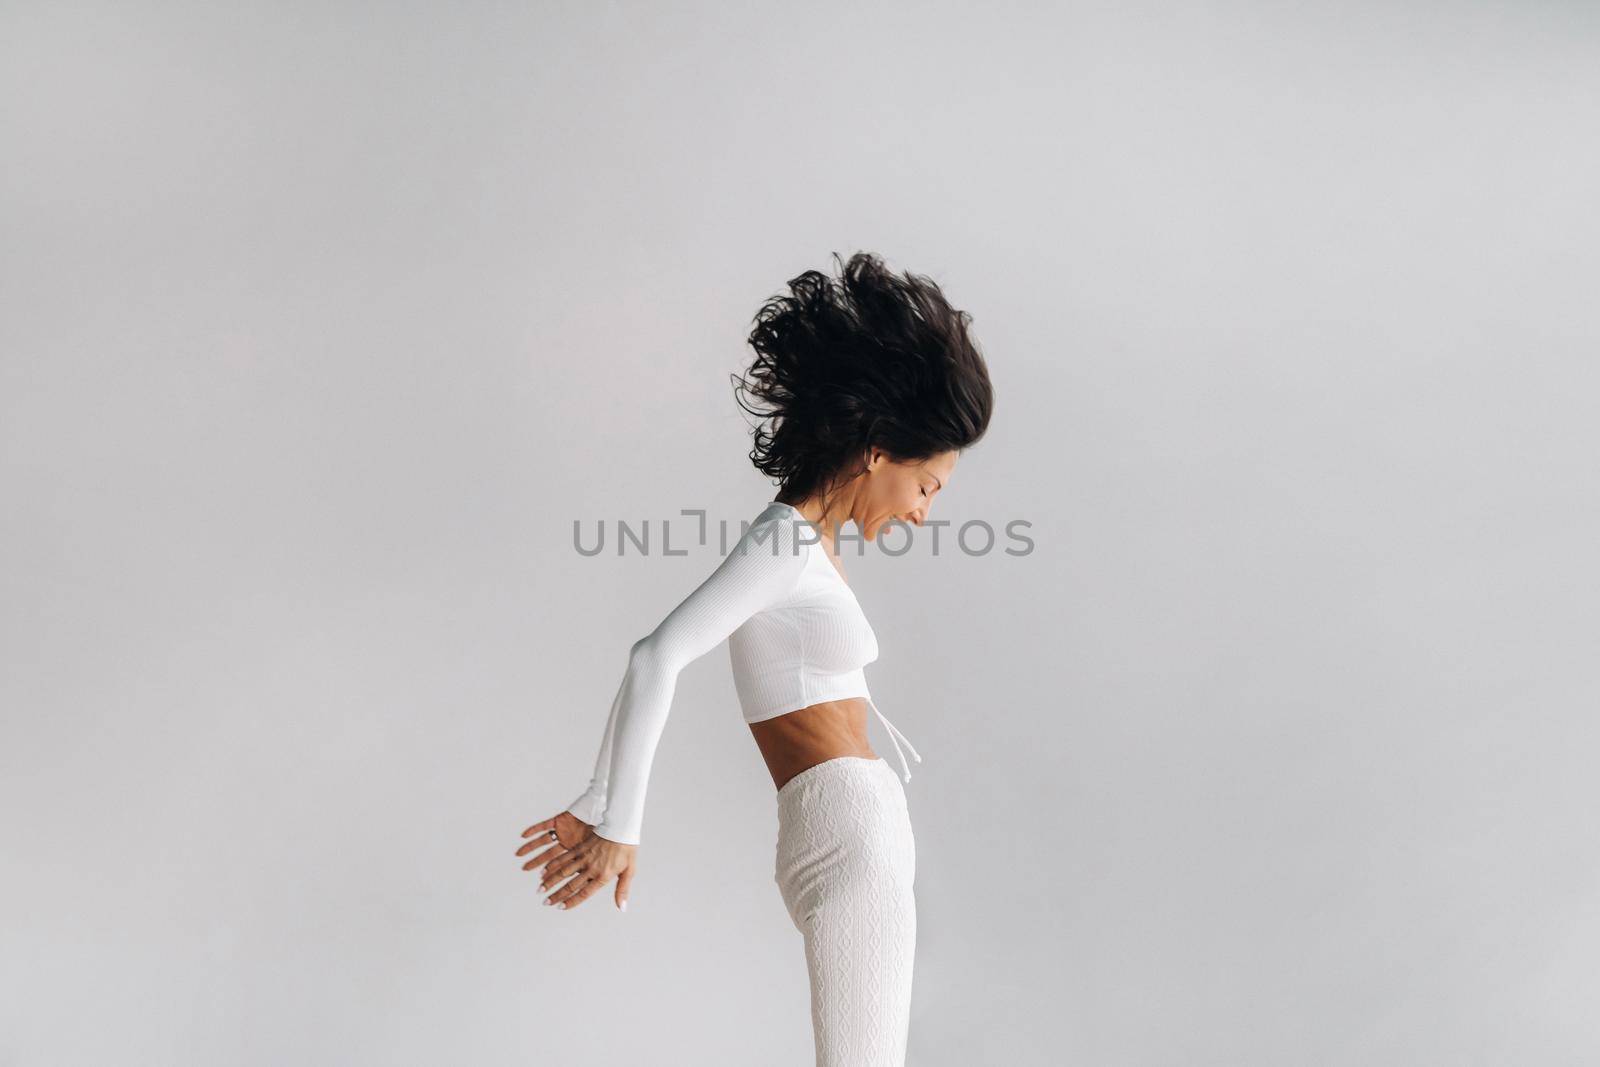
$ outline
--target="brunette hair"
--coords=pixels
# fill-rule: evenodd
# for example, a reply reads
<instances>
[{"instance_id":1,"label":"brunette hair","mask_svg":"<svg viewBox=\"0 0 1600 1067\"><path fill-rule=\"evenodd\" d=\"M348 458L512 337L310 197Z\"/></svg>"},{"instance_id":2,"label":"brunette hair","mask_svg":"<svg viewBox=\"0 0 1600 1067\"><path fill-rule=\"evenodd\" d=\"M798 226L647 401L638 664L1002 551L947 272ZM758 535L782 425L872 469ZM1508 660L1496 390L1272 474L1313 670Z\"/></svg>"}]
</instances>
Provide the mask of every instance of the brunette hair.
<instances>
[{"instance_id":1,"label":"brunette hair","mask_svg":"<svg viewBox=\"0 0 1600 1067\"><path fill-rule=\"evenodd\" d=\"M810 269L787 282L789 293L773 297L758 310L748 342L757 355L742 376L734 375L736 402L760 421L753 430L752 464L781 484L777 499L795 501L823 491L853 475L867 451L876 447L902 463L969 448L984 436L992 413L992 388L985 361L967 330L973 316L950 305L937 283L924 275L891 273L877 255L858 251L843 265L838 280Z\"/></svg>"}]
</instances>

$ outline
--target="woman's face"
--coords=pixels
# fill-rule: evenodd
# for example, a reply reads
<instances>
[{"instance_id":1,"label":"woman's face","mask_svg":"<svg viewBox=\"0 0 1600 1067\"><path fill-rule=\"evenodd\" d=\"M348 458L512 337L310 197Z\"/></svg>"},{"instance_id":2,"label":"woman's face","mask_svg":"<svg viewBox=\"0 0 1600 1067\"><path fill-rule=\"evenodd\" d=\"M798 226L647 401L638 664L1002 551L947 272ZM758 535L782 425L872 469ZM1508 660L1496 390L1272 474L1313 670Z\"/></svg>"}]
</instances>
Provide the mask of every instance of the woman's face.
<instances>
[{"instance_id":1,"label":"woman's face","mask_svg":"<svg viewBox=\"0 0 1600 1067\"><path fill-rule=\"evenodd\" d=\"M867 470L862 475L852 518L867 540L873 541L884 525L896 519L919 527L925 522L935 497L948 483L959 453L955 451L945 452L925 460L897 461L882 451L874 450L869 457Z\"/></svg>"}]
</instances>

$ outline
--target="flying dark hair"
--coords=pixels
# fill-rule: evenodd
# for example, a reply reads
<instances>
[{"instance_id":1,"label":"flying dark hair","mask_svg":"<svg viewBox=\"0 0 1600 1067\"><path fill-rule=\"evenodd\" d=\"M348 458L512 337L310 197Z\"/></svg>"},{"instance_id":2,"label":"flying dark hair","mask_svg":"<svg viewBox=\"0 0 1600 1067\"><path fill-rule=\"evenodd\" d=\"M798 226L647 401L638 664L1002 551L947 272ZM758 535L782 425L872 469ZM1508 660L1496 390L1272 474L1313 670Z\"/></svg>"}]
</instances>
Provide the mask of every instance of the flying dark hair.
<instances>
[{"instance_id":1,"label":"flying dark hair","mask_svg":"<svg viewBox=\"0 0 1600 1067\"><path fill-rule=\"evenodd\" d=\"M983 438L992 412L992 389L985 361L966 329L972 315L951 307L937 284L925 275L891 273L876 254L857 252L844 264L838 280L811 269L788 281L789 294L773 297L758 310L748 342L757 354L743 376L734 376L737 403L761 421L753 430L752 464L781 483L778 498L793 502L824 491L857 473L868 450L878 448L899 462L923 460L944 452L964 450ZM746 392L756 398L756 407L746 402Z\"/></svg>"}]
</instances>

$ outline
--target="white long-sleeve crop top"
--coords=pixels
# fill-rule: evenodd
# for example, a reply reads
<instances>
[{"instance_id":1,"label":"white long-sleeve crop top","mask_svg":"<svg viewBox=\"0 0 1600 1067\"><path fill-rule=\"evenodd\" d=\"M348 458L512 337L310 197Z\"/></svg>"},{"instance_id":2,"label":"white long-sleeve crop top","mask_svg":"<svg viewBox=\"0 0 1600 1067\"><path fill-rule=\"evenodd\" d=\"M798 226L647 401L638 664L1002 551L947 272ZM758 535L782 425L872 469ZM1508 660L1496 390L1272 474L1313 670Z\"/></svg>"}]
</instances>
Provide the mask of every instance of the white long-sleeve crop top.
<instances>
[{"instance_id":1,"label":"white long-sleeve crop top","mask_svg":"<svg viewBox=\"0 0 1600 1067\"><path fill-rule=\"evenodd\" d=\"M670 612L653 631L630 647L627 667L615 697L588 789L566 809L593 827L597 835L620 843L639 844L648 779L657 745L669 713L678 675L684 668L727 638L735 686L745 722L755 723L825 701L864 696L888 732L908 783L911 776L900 741L920 763L916 750L872 702L863 668L878 657L878 641L851 588L828 558L817 528L791 505L770 500L707 579Z\"/></svg>"}]
</instances>

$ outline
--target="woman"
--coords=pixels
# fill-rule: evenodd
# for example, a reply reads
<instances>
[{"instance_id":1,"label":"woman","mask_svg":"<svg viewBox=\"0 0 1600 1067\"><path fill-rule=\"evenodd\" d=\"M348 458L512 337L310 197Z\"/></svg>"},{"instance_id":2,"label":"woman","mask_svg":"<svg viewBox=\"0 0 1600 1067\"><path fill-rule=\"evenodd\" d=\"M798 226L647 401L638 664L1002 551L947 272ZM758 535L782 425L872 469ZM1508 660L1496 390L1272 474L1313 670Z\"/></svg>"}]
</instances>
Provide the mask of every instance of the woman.
<instances>
[{"instance_id":1,"label":"woman","mask_svg":"<svg viewBox=\"0 0 1600 1067\"><path fill-rule=\"evenodd\" d=\"M711 575L631 649L588 790L566 810L525 830L519 856L541 847L524 869L541 869L547 904L571 909L616 880L615 904L625 910L635 868L648 774L681 669L727 639L741 708L777 787L778 836L774 879L806 948L817 1065L868 1067L903 1065L908 1035L916 922L914 893L915 847L902 782L868 744L866 710L870 706L890 733L906 782L911 779L898 732L871 700L862 668L877 658L878 643L840 567L835 537L848 519L871 541L888 521L925 522L935 497L949 482L958 454L984 436L993 396L985 362L966 332L969 314L951 308L934 282L922 276L893 274L872 254L857 253L837 280L807 270L758 312L749 340L757 356L734 390L742 407L761 418L750 459L782 486ZM746 405L742 392L753 393L762 406Z\"/></svg>"}]
</instances>

